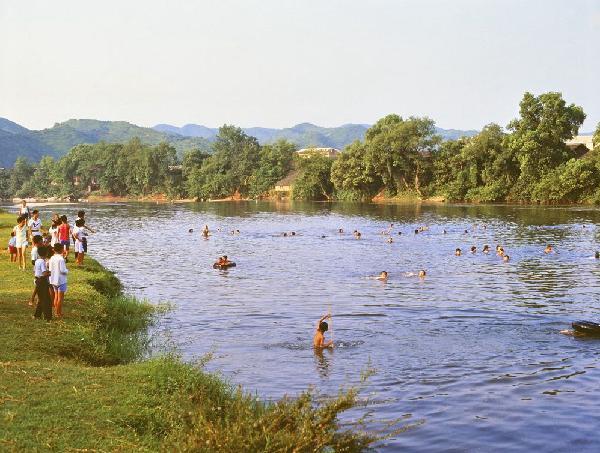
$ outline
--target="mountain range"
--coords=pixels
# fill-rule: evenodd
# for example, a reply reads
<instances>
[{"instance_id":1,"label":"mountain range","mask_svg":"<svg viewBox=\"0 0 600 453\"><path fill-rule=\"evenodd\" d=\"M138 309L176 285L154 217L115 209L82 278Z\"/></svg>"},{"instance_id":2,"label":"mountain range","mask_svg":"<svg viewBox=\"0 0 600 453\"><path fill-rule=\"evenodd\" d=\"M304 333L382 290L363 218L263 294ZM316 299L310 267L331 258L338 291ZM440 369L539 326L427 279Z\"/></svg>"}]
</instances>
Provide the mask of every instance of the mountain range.
<instances>
[{"instance_id":1,"label":"mountain range","mask_svg":"<svg viewBox=\"0 0 600 453\"><path fill-rule=\"evenodd\" d=\"M160 124L151 128L143 127L123 121L103 121L91 119L72 119L42 130L30 130L5 118L0 118L0 167L11 167L19 156L36 162L46 155L57 157L64 155L74 146L85 143L97 143L101 141L112 143L124 143L137 136L143 143L153 145L162 142L171 143L181 155L185 150L195 148L210 151L212 142L218 133L218 129L194 124L178 127L167 124ZM287 139L302 148L312 146L342 148L356 140L362 140L369 125L365 124L350 124L329 128L317 126L310 123L303 123L292 127L280 129L256 127L242 129L249 135L256 137L260 143L267 143L280 139ZM478 132L471 130L467 131L437 128L437 132L445 139L454 139L464 135L471 136Z\"/></svg>"}]
</instances>

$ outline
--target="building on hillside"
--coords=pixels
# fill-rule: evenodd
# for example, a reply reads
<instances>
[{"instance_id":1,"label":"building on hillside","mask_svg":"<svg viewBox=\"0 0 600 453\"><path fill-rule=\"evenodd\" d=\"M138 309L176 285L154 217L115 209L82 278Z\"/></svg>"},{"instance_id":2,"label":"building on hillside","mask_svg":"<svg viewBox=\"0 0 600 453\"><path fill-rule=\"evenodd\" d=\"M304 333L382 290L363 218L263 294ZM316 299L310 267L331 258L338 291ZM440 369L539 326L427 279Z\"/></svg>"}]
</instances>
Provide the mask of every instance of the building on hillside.
<instances>
[{"instance_id":1,"label":"building on hillside","mask_svg":"<svg viewBox=\"0 0 600 453\"><path fill-rule=\"evenodd\" d=\"M293 170L286 176L280 180L275 183L274 191L276 195L280 198L286 198L291 196L291 194L295 180L298 178L300 172L297 170Z\"/></svg>"},{"instance_id":2,"label":"building on hillside","mask_svg":"<svg viewBox=\"0 0 600 453\"><path fill-rule=\"evenodd\" d=\"M308 158L315 155L320 155L332 159L336 159L341 151L335 148L305 148L297 151L298 156L302 158Z\"/></svg>"},{"instance_id":3,"label":"building on hillside","mask_svg":"<svg viewBox=\"0 0 600 453\"><path fill-rule=\"evenodd\" d=\"M594 150L593 135L579 135L565 142L567 146L574 154L578 156L582 156L588 152Z\"/></svg>"}]
</instances>

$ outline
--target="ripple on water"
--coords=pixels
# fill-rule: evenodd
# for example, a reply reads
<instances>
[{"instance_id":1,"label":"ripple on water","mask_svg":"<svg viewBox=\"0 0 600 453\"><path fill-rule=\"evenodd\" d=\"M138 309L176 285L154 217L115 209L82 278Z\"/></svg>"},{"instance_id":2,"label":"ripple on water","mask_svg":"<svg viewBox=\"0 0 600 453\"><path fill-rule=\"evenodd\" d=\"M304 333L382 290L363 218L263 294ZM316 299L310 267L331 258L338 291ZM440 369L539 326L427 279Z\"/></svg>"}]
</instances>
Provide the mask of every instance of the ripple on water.
<instances>
[{"instance_id":1,"label":"ripple on water","mask_svg":"<svg viewBox=\"0 0 600 453\"><path fill-rule=\"evenodd\" d=\"M559 335L574 318L600 320L600 261L588 258L599 248L599 209L542 208L521 206L407 205L224 203L192 204L187 206L134 204L86 205L87 218L99 233L90 237L90 252L118 274L128 292L155 301L172 300L177 306L157 327L176 341L186 357L198 357L212 350L218 352L207 368L221 371L234 382L269 398L296 393L314 384L323 394L335 394L341 385L358 384L362 370L374 368L377 372L367 381L365 406L378 420L391 420L408 413L417 426L388 440L379 448L384 451L463 451L596 450L600 421L596 395L600 378L598 341ZM311 343L316 320L331 309L336 349L315 355ZM502 244L512 262L503 264L495 254L454 256L454 248ZM210 268L215 258L225 253L239 265L226 273ZM384 270L390 272L388 283L365 279ZM394 222L392 245L380 232ZM199 232L208 223L214 235L202 241ZM545 255L541 252L549 242L557 249L557 254ZM427 269L425 280L405 275ZM414 229L427 224L430 230L415 236ZM358 228L364 236L358 242L350 233ZM297 231L297 237L281 237L284 231ZM350 234L338 235L338 227ZM238 228L240 235L228 234Z\"/></svg>"}]
</instances>

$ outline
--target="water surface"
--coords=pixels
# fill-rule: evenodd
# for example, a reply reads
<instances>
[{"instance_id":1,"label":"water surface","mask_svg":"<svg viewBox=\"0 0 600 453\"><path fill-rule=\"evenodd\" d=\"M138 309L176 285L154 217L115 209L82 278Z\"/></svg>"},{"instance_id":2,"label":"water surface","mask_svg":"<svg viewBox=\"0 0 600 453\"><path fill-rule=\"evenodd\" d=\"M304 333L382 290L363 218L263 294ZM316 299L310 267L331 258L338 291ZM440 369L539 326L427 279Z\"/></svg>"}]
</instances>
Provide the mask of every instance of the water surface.
<instances>
[{"instance_id":1,"label":"water surface","mask_svg":"<svg viewBox=\"0 0 600 453\"><path fill-rule=\"evenodd\" d=\"M369 366L377 370L362 393L367 408L377 420L406 417L405 423L422 423L379 446L382 451L408 450L455 451L597 450L600 400L599 341L579 340L558 333L576 319L599 320L600 261L593 259L594 250L600 249L599 210L591 208L551 208L500 206L443 206L336 204L215 203L184 205L124 204L87 206L88 223L99 230L90 239L90 252L118 275L130 293L156 301L173 301L177 306L160 325L188 359L215 352L208 367L266 398L298 393L312 384L324 394L335 394L340 386L359 383L360 372ZM329 310L334 314L333 333L338 348L316 355L310 345L317 317ZM504 263L492 253L486 257L480 251L484 244L504 246L512 261ZM224 253L238 265L229 271L212 270L211 262ZM387 283L364 278L384 270L391 274ZM214 234L207 240L201 239L200 230L207 223ZM550 242L558 252L547 256L542 249ZM392 222L391 243L381 234ZM420 269L428 270L424 281L413 275ZM425 224L430 230L415 235L414 230ZM353 229L361 230L362 240L352 238ZM454 257L455 247L463 248L464 256ZM478 246L478 254L467 253L471 245ZM295 237L281 237L285 231L298 233Z\"/></svg>"}]
</instances>

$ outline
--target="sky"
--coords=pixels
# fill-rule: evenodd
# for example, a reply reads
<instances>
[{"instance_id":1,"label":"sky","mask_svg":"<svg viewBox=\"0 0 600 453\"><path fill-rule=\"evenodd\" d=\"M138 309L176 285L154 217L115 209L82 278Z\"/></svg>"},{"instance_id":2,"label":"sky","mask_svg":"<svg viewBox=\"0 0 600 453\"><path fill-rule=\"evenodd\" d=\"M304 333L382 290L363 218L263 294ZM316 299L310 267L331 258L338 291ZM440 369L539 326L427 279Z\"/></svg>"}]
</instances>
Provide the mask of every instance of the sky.
<instances>
[{"instance_id":1,"label":"sky","mask_svg":"<svg viewBox=\"0 0 600 453\"><path fill-rule=\"evenodd\" d=\"M429 116L442 128L477 129L493 121L504 126L518 114L518 104L524 92L561 91L566 101L582 106L587 115L582 131L593 131L600 120L600 0L143 0L104 0L100 2L73 0L0 0L0 116L37 130L74 117L127 121L144 126L166 123L180 126L190 122L215 127L226 123L244 127L288 127L305 121L329 127L349 123L372 123L386 114Z\"/></svg>"}]
</instances>

